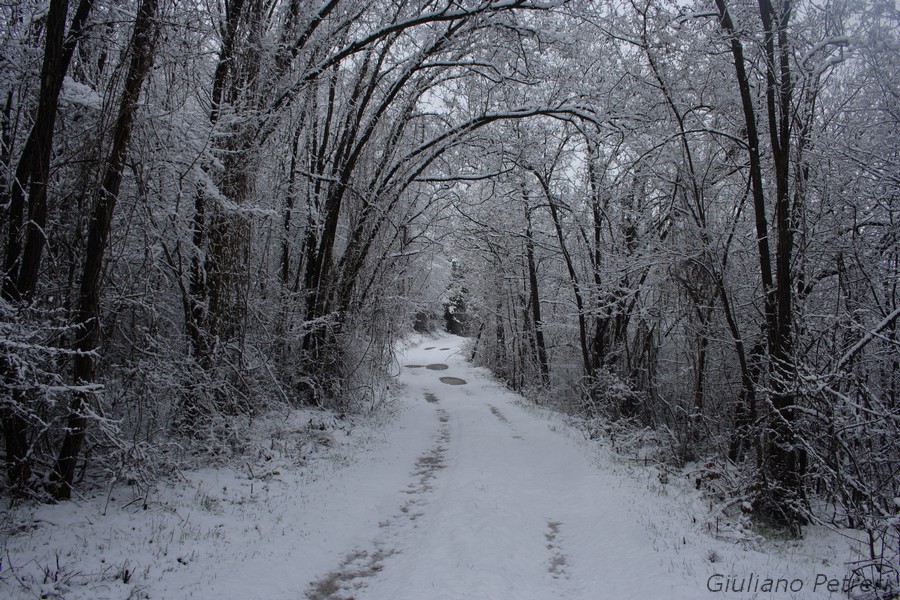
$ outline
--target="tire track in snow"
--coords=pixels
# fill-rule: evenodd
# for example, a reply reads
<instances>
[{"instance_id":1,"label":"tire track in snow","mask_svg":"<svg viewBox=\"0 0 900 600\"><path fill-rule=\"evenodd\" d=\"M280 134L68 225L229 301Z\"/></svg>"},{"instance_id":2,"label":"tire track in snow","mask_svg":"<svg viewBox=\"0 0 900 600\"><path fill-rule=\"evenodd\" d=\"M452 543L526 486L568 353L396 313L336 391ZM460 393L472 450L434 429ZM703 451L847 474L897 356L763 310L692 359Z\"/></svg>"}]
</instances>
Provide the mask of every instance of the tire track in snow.
<instances>
[{"instance_id":1,"label":"tire track in snow","mask_svg":"<svg viewBox=\"0 0 900 600\"><path fill-rule=\"evenodd\" d=\"M425 514L422 510L427 503L426 495L433 490L432 483L439 471L446 467L445 460L447 445L450 441L449 414L439 406L435 411L439 421L438 434L434 445L417 459L411 475L414 479L402 492L410 497L401 506L398 513L379 523L384 533L373 540L371 549L356 549L348 554L334 571L311 583L305 597L311 600L354 600L359 591L367 586L368 581L383 570L385 560L400 553L397 542L403 539L403 532L410 527L415 528L417 519ZM427 392L424 399L431 404L439 404L439 399L435 394Z\"/></svg>"},{"instance_id":2,"label":"tire track in snow","mask_svg":"<svg viewBox=\"0 0 900 600\"><path fill-rule=\"evenodd\" d=\"M491 412L499 421L503 423L509 427L513 435L512 436L514 439L521 440L525 439L517 431L513 425L506 417L496 406L492 405L488 405Z\"/></svg>"}]
</instances>

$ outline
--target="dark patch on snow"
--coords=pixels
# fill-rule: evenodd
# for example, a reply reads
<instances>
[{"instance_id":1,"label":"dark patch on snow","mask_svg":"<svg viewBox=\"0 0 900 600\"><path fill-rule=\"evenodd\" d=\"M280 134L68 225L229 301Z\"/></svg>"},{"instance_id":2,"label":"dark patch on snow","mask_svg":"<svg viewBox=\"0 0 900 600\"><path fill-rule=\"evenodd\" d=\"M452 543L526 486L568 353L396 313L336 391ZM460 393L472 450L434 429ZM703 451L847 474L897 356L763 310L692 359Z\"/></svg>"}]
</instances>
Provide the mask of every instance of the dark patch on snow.
<instances>
[{"instance_id":1,"label":"dark patch on snow","mask_svg":"<svg viewBox=\"0 0 900 600\"><path fill-rule=\"evenodd\" d=\"M451 349L449 348L441 348L438 350L443 351L448 351Z\"/></svg>"},{"instance_id":2,"label":"dark patch on snow","mask_svg":"<svg viewBox=\"0 0 900 600\"><path fill-rule=\"evenodd\" d=\"M414 369L422 368L425 366L423 365L410 364L408 365L403 365L407 368Z\"/></svg>"},{"instance_id":3,"label":"dark patch on snow","mask_svg":"<svg viewBox=\"0 0 900 600\"><path fill-rule=\"evenodd\" d=\"M509 424L508 420L496 406L490 405L490 410L500 421L504 423Z\"/></svg>"},{"instance_id":4,"label":"dark patch on snow","mask_svg":"<svg viewBox=\"0 0 900 600\"><path fill-rule=\"evenodd\" d=\"M465 385L467 382L463 379L455 377L451 377L439 377L440 381L446 384L451 385Z\"/></svg>"},{"instance_id":5,"label":"dark patch on snow","mask_svg":"<svg viewBox=\"0 0 900 600\"><path fill-rule=\"evenodd\" d=\"M430 370L445 370L449 368L448 365L440 363L434 363L436 364L432 364L426 365L426 368Z\"/></svg>"},{"instance_id":6,"label":"dark patch on snow","mask_svg":"<svg viewBox=\"0 0 900 600\"><path fill-rule=\"evenodd\" d=\"M558 541L558 537L562 523L550 520L547 524L549 530L545 534L545 538L548 542L546 547L551 553L548 570L554 579L569 577L567 570L567 557L560 549Z\"/></svg>"},{"instance_id":7,"label":"dark patch on snow","mask_svg":"<svg viewBox=\"0 0 900 600\"><path fill-rule=\"evenodd\" d=\"M343 600L354 597L351 590L360 587L361 581L374 576L383 569L383 560L397 553L393 550L381 548L376 548L373 552L361 551L355 551L346 556L338 569L313 583L306 597L311 600Z\"/></svg>"},{"instance_id":8,"label":"dark patch on snow","mask_svg":"<svg viewBox=\"0 0 900 600\"><path fill-rule=\"evenodd\" d=\"M518 434L510 421L503 414L497 407L493 405L489 405L490 410L493 415L500 421L510 427L513 432L513 438L519 440L523 439L521 435Z\"/></svg>"},{"instance_id":9,"label":"dark patch on snow","mask_svg":"<svg viewBox=\"0 0 900 600\"><path fill-rule=\"evenodd\" d=\"M433 347L427 347L423 349L425 350L431 350L435 348L435 347L431 346Z\"/></svg>"},{"instance_id":10,"label":"dark patch on snow","mask_svg":"<svg viewBox=\"0 0 900 600\"><path fill-rule=\"evenodd\" d=\"M411 473L413 480L403 492L408 495L408 500L401 505L398 513L379 523L379 527L386 531L373 541L371 550L354 550L343 559L338 568L310 584L305 597L310 600L354 600L366 586L368 580L383 570L385 560L400 552L390 547L389 536L405 523L413 523L425 514L422 509L428 504L424 495L433 490L431 483L437 476L438 472L446 467L445 461L446 445L450 439L450 432L447 424L449 417L446 411L437 407L436 412L441 423L435 444L417 459L414 469ZM437 398L434 394L426 393L426 400L437 403Z\"/></svg>"},{"instance_id":11,"label":"dark patch on snow","mask_svg":"<svg viewBox=\"0 0 900 600\"><path fill-rule=\"evenodd\" d=\"M428 392L426 393L425 394L425 400L430 403L438 403L438 399L435 394Z\"/></svg>"}]
</instances>

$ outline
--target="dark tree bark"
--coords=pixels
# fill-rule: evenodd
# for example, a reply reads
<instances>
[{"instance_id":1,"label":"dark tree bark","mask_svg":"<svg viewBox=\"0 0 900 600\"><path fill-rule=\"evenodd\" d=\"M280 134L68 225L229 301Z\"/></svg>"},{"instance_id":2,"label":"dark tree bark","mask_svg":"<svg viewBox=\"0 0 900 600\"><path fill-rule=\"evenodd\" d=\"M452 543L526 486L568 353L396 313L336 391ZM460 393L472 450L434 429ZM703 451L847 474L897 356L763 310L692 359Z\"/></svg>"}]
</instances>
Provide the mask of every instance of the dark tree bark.
<instances>
[{"instance_id":1,"label":"dark tree bark","mask_svg":"<svg viewBox=\"0 0 900 600\"><path fill-rule=\"evenodd\" d=\"M772 272L764 186L763 186L759 136L750 82L746 69L743 46L738 38L736 29L724 0L715 0L720 14L720 23L730 39L730 45L745 123L750 180L755 220L758 256L765 300L765 311L767 327L770 331L777 329L774 290L774 280Z\"/></svg>"},{"instance_id":2,"label":"dark tree bark","mask_svg":"<svg viewBox=\"0 0 900 600\"><path fill-rule=\"evenodd\" d=\"M763 26L766 63L766 107L775 183L774 219L776 235L776 253L774 279L768 240L766 205L761 172L760 140L742 46L725 0L716 0L721 26L729 37L745 122L761 274L764 291L772 407L767 430L768 435L762 472L765 486L764 510L798 535L806 519L803 514L804 492L802 479L804 459L794 433L794 395L790 390L794 376L793 359L793 321L792 306L794 277L791 272L792 253L794 245L789 185L790 181L792 86L790 67L790 48L787 32L792 8L789 0L780 3L777 9L767 0L759 0L759 13Z\"/></svg>"},{"instance_id":3,"label":"dark tree bark","mask_svg":"<svg viewBox=\"0 0 900 600\"><path fill-rule=\"evenodd\" d=\"M67 36L65 30L68 7L68 0L51 0L47 15L45 50L41 73L41 82L38 106L34 124L25 143L9 193L10 206L7 237L7 250L3 288L4 297L13 301L30 300L35 290L44 246L47 211L47 188L53 144L53 135L63 81L94 0L80 0ZM27 186L28 191L26 220L25 190Z\"/></svg>"},{"instance_id":4,"label":"dark tree bark","mask_svg":"<svg viewBox=\"0 0 900 600\"><path fill-rule=\"evenodd\" d=\"M295 207L297 194L297 170L300 157L300 139L303 132L302 122L294 136L292 147L288 189L284 204L282 219L283 236L280 266L280 277L283 291L287 292L290 288L291 258L291 244L290 239L292 214Z\"/></svg>"},{"instance_id":5,"label":"dark tree bark","mask_svg":"<svg viewBox=\"0 0 900 600\"><path fill-rule=\"evenodd\" d=\"M534 255L534 242L532 234L532 225L530 211L526 197L525 201L526 231L525 239L527 264L529 280L530 301L532 312L532 322L534 334L534 343L539 364L542 380L545 385L549 382L549 364L544 337L539 289L538 284L537 270Z\"/></svg>"},{"instance_id":6,"label":"dark tree bark","mask_svg":"<svg viewBox=\"0 0 900 600\"><path fill-rule=\"evenodd\" d=\"M204 369L210 366L212 351L209 332L209 264L204 254L210 230L209 220L211 216L206 195L203 190L197 189L194 201L194 211L191 225L193 249L189 277L189 306L186 327L192 354ZM221 47L213 78L211 96L210 124L215 125L219 120L230 74L236 59L235 45L244 5L244 0L234 0L226 4L225 23Z\"/></svg>"},{"instance_id":7,"label":"dark tree bark","mask_svg":"<svg viewBox=\"0 0 900 600\"><path fill-rule=\"evenodd\" d=\"M596 145L585 135L585 142L590 151L587 160L588 183L590 187L591 195L590 204L592 217L589 255L591 264L594 286L598 294L602 288L601 266L603 242L602 235L605 207L601 202L601 188L600 181L595 164ZM597 370L607 364L607 343L611 312L611 307L606 307L605 314L596 316L593 324L593 333L590 344L592 367Z\"/></svg>"},{"instance_id":8,"label":"dark tree bark","mask_svg":"<svg viewBox=\"0 0 900 600\"><path fill-rule=\"evenodd\" d=\"M571 282L576 303L579 332L579 338L582 360L586 375L590 378L593 374L593 366L587 336L587 326L581 284L571 255L566 244L559 213L558 207L550 189L549 183L545 177L532 170L531 172L535 175L547 200L554 227L567 270Z\"/></svg>"},{"instance_id":9,"label":"dark tree bark","mask_svg":"<svg viewBox=\"0 0 900 600\"><path fill-rule=\"evenodd\" d=\"M795 413L793 408L796 398L791 388L795 377L793 359L793 306L794 276L792 272L792 258L794 243L790 189L790 174L792 114L792 79L790 69L790 48L786 33L792 10L791 0L782 0L776 9L769 0L759 0L759 10L765 33L766 71L766 92L770 139L775 169L776 279L776 302L777 328L771 338L772 401L775 415L770 421L767 454L770 461L772 508L781 515L791 530L798 534L806 519L803 515L805 495L802 481L805 459L794 430Z\"/></svg>"},{"instance_id":10,"label":"dark tree bark","mask_svg":"<svg viewBox=\"0 0 900 600\"><path fill-rule=\"evenodd\" d=\"M13 91L9 90L6 97L3 110L2 119L0 122L0 171L0 191L7 191L9 183L7 175L10 171L12 147L13 143L12 136L11 118L13 99ZM2 210L3 219L0 223L4 226L1 230L6 228L7 209L5 206Z\"/></svg>"},{"instance_id":11,"label":"dark tree bark","mask_svg":"<svg viewBox=\"0 0 900 600\"><path fill-rule=\"evenodd\" d=\"M121 185L123 172L142 85L151 67L158 33L155 22L158 0L142 0L138 9L130 46L131 59L125 80L124 89L114 130L112 147L89 227L87 248L83 267L75 321L77 336L74 346L76 352L73 373L74 384L83 388L92 385L95 380L95 367L94 354L100 342L100 314L101 276L106 246L109 236L113 214ZM76 464L84 441L87 419L84 410L90 397L90 391L83 389L76 392L70 406L66 432L54 473L57 499L70 498Z\"/></svg>"},{"instance_id":12,"label":"dark tree bark","mask_svg":"<svg viewBox=\"0 0 900 600\"><path fill-rule=\"evenodd\" d=\"M41 72L41 82L34 124L24 144L16 169L13 181L9 183L6 243L2 288L2 298L12 304L32 299L37 284L45 238L47 211L47 185L49 178L55 123L63 80L91 9L94 0L81 0L77 8L67 36L65 30L68 8L68 0L51 0L47 11L45 31L45 48ZM13 406L4 406L1 410L7 456L7 469L10 486L15 489L25 488L31 476L31 460L28 443L29 424ZM10 365L2 363L3 378L12 390L12 405L21 405L28 402L28 398L15 384L17 378ZM26 222L26 188L28 192Z\"/></svg>"}]
</instances>

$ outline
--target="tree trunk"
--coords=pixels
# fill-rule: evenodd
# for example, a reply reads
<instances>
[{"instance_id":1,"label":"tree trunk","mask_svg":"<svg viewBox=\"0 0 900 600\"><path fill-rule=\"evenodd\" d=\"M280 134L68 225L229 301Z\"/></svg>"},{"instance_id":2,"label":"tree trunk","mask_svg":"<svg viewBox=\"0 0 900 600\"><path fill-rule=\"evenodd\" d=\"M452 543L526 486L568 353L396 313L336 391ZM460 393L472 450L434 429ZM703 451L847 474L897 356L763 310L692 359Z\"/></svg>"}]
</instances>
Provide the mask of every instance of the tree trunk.
<instances>
[{"instance_id":1,"label":"tree trunk","mask_svg":"<svg viewBox=\"0 0 900 600\"><path fill-rule=\"evenodd\" d=\"M204 369L211 367L214 335L210 335L210 276L208 269L218 267L204 253L212 228L209 220L215 217L216 211L212 210L205 191L198 188L196 192L191 228L192 232L192 251L189 287L190 298L186 326L193 356ZM209 121L214 126L219 122L230 75L236 58L235 46L245 0L234 0L226 4L225 24L218 58L213 76Z\"/></svg>"},{"instance_id":2,"label":"tree trunk","mask_svg":"<svg viewBox=\"0 0 900 600\"><path fill-rule=\"evenodd\" d=\"M792 86L787 28L791 14L791 0L782 0L777 12L769 0L759 0L759 10L765 33L765 48L767 60L766 94L770 136L775 169L776 276L775 289L777 324L776 330L771 335L772 402L775 413L770 422L767 452L771 460L771 484L773 509L780 514L792 532L799 535L801 525L807 522L802 512L805 495L802 481L804 460L794 430L795 413L793 409L795 395L790 388L795 377L793 359L793 276L791 268L794 239L789 183L790 177Z\"/></svg>"},{"instance_id":3,"label":"tree trunk","mask_svg":"<svg viewBox=\"0 0 900 600\"><path fill-rule=\"evenodd\" d=\"M77 334L74 348L77 352L74 362L73 376L74 384L84 389L76 391L70 406L66 432L54 473L57 499L70 498L76 463L84 441L87 419L84 410L91 393L88 387L95 382L94 354L100 342L100 310L101 276L106 245L109 237L114 209L121 185L122 177L141 88L152 64L157 36L157 31L154 21L159 0L142 0L137 13L131 44L131 58L115 128L110 155L89 226L88 241L82 275L75 322Z\"/></svg>"},{"instance_id":4,"label":"tree trunk","mask_svg":"<svg viewBox=\"0 0 900 600\"><path fill-rule=\"evenodd\" d=\"M36 288L44 244L47 209L47 185L49 177L54 131L59 99L64 77L94 0L80 0L67 37L64 33L68 9L68 0L51 0L46 15L46 36L38 104L34 124L24 145L8 195L6 246L2 287L2 299L12 304L22 301L30 301ZM0 410L5 436L9 482L11 488L22 489L27 485L31 472L29 451L27 439L30 424L11 406L4 406ZM11 385L18 379L10 364L5 362L1 365L4 381ZM14 406L28 402L26 395L14 387L11 400ZM25 195L28 188L27 221Z\"/></svg>"},{"instance_id":5,"label":"tree trunk","mask_svg":"<svg viewBox=\"0 0 900 600\"><path fill-rule=\"evenodd\" d=\"M16 407L27 401L27 397L18 387L19 382L15 378L15 369L3 358L1 363L4 374L4 382L10 393L9 405L4 404L2 408L3 435L6 452L6 465L9 488L16 494L25 492L31 478L31 465L30 446L28 440L29 424L19 413Z\"/></svg>"},{"instance_id":6,"label":"tree trunk","mask_svg":"<svg viewBox=\"0 0 900 600\"><path fill-rule=\"evenodd\" d=\"M766 101L770 140L775 171L775 189L776 267L774 279L768 242L767 219L761 171L760 144L749 80L745 67L742 46L737 37L737 31L724 0L716 0L721 25L729 37L745 120L761 274L765 298L765 309L772 389L771 398L773 411L770 416L763 474L766 491L763 500L766 512L782 522L795 534L800 534L800 526L807 521L802 513L803 493L802 472L803 458L793 431L794 412L792 408L795 398L789 388L794 376L792 358L793 347L792 284L791 261L793 242L789 188L792 85L789 65L790 53L787 37L787 28L791 14L790 0L782 1L777 12L768 0L759 0L759 13L764 27L766 64Z\"/></svg>"},{"instance_id":7,"label":"tree trunk","mask_svg":"<svg viewBox=\"0 0 900 600\"><path fill-rule=\"evenodd\" d=\"M545 178L536 172L531 171L539 181L549 206L551 216L573 289L576 303L579 332L579 339L583 366L589 379L593 374L593 368L590 351L587 339L587 327L584 308L584 303L579 279L570 253L566 244L560 220L558 208L552 196L549 185Z\"/></svg>"},{"instance_id":8,"label":"tree trunk","mask_svg":"<svg viewBox=\"0 0 900 600\"><path fill-rule=\"evenodd\" d=\"M526 255L529 278L529 284L535 344L542 380L545 385L549 382L549 365L544 338L537 273L534 255L534 244L532 234L531 217L526 197L525 205L526 227Z\"/></svg>"},{"instance_id":9,"label":"tree trunk","mask_svg":"<svg viewBox=\"0 0 900 600\"><path fill-rule=\"evenodd\" d=\"M710 317L706 308L697 307L700 330L698 334L694 379L693 402L692 412L690 416L688 442L688 448L683 458L687 460L694 460L697 456L697 450L700 444L700 430L703 419L705 388L704 384L709 338L708 328Z\"/></svg>"}]
</instances>

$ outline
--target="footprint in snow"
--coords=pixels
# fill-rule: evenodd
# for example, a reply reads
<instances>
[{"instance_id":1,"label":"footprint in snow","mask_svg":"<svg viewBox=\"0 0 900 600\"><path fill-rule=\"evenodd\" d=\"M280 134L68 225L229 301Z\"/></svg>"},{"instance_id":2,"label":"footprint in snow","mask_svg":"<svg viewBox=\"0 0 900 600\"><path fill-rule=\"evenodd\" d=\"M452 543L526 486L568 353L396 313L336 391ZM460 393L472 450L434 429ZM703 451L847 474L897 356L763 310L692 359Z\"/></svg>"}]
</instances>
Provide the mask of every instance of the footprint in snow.
<instances>
[{"instance_id":1,"label":"footprint in snow","mask_svg":"<svg viewBox=\"0 0 900 600\"><path fill-rule=\"evenodd\" d=\"M435 445L417 459L414 471L410 474L414 479L404 492L411 497L400 508L398 514L380 523L382 534L373 541L371 550L356 549L345 556L338 568L310 584L305 596L309 600L353 600L368 584L369 580L383 570L385 560L399 553L392 542L405 522L415 527L416 520L425 514L420 510L426 506L424 495L433 489L431 483L445 466L446 445L450 439L450 432L448 427L449 415L438 407L436 411L440 422L439 435ZM426 398L430 403L429 395L436 403L437 397L430 393L426 393Z\"/></svg>"},{"instance_id":2,"label":"footprint in snow","mask_svg":"<svg viewBox=\"0 0 900 600\"><path fill-rule=\"evenodd\" d=\"M332 572L312 584L306 596L309 600L343 600L355 598L354 591L365 586L364 581L379 573L383 568L383 561L396 553L394 550L377 547L371 552L360 550L353 551L346 556L337 570Z\"/></svg>"},{"instance_id":3,"label":"footprint in snow","mask_svg":"<svg viewBox=\"0 0 900 600\"><path fill-rule=\"evenodd\" d=\"M558 537L562 523L551 520L547 522L548 530L545 534L545 538L548 542L546 546L551 555L548 571L554 579L565 578L569 577L567 570L567 557L560 549L558 541Z\"/></svg>"}]
</instances>

